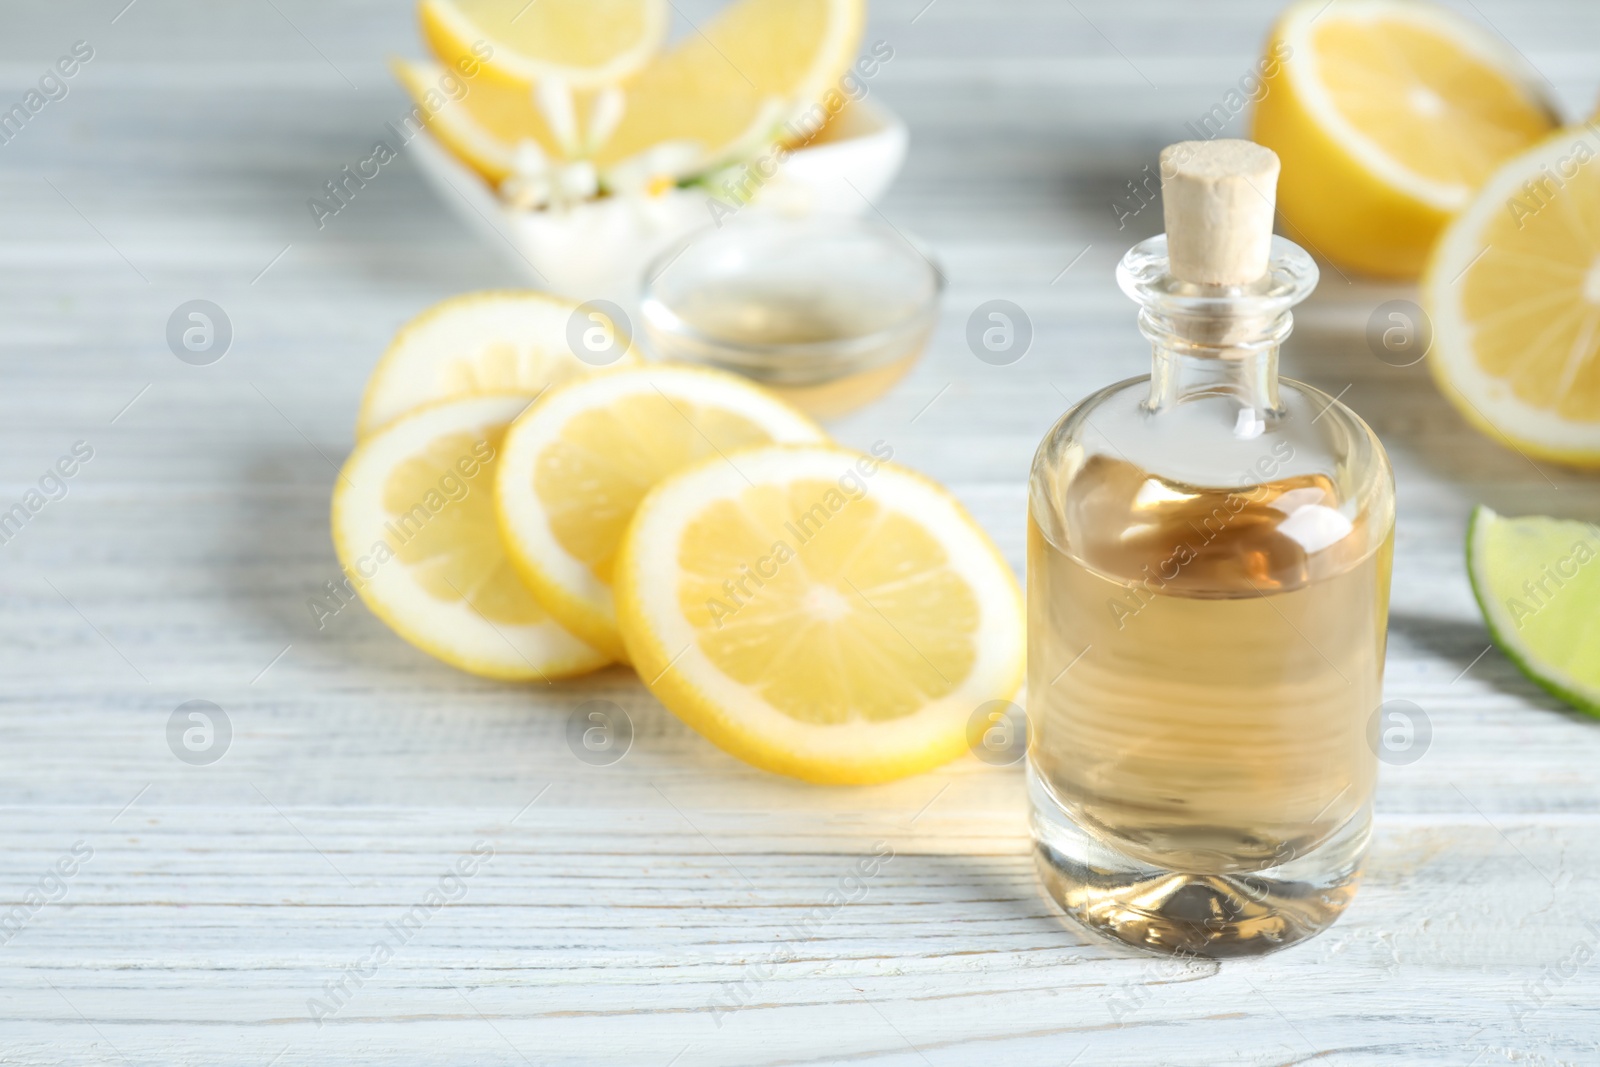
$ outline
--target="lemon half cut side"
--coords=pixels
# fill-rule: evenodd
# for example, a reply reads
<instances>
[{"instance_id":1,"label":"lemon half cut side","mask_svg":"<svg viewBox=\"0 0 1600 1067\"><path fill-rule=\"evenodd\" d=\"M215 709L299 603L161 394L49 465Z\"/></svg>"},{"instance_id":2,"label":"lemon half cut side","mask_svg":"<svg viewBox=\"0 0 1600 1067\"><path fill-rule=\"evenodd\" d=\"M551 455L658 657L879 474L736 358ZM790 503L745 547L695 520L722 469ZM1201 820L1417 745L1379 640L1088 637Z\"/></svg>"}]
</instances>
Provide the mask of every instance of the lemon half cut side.
<instances>
[{"instance_id":1,"label":"lemon half cut side","mask_svg":"<svg viewBox=\"0 0 1600 1067\"><path fill-rule=\"evenodd\" d=\"M1600 158L1600 134L1584 126L1557 133L1503 165L1441 237L1423 279L1422 292L1434 334L1428 364L1443 392L1470 423L1526 455L1582 467L1600 467Z\"/></svg>"},{"instance_id":2,"label":"lemon half cut side","mask_svg":"<svg viewBox=\"0 0 1600 1067\"><path fill-rule=\"evenodd\" d=\"M1251 120L1251 137L1277 152L1283 164L1276 202L1292 237L1342 266L1378 276L1415 278L1440 230L1502 161L1542 138L1559 124L1559 112L1538 76L1516 52L1483 27L1437 4L1415 0L1304 0L1287 8L1274 28L1262 66L1265 77Z\"/></svg>"}]
</instances>

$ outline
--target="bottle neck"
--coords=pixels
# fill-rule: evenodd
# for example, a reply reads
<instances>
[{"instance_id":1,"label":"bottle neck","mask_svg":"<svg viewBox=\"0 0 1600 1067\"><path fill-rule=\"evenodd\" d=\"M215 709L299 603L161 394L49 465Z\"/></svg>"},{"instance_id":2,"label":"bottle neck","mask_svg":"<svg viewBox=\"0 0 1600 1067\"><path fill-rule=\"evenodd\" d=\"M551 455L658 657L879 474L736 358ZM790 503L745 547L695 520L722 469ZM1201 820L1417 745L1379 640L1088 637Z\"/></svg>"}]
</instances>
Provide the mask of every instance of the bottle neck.
<instances>
[{"instance_id":1,"label":"bottle neck","mask_svg":"<svg viewBox=\"0 0 1600 1067\"><path fill-rule=\"evenodd\" d=\"M1278 359L1280 343L1292 328L1291 316L1285 311L1269 319L1216 315L1167 315L1147 307L1140 312L1140 330L1152 343L1151 391L1146 407L1157 414L1191 400L1203 398L1227 398L1238 405L1241 422L1261 423L1282 412L1278 391Z\"/></svg>"}]
</instances>

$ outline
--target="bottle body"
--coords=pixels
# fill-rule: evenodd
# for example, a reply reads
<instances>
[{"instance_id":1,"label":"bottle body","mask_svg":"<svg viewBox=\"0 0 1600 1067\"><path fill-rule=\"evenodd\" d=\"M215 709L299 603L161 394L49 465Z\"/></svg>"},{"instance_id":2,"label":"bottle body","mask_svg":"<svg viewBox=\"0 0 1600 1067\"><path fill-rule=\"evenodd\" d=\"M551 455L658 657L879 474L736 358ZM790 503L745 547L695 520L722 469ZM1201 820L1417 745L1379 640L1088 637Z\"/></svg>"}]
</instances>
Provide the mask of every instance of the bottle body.
<instances>
[{"instance_id":1,"label":"bottle body","mask_svg":"<svg viewBox=\"0 0 1600 1067\"><path fill-rule=\"evenodd\" d=\"M1316 932L1332 922L1353 892L1366 839L1377 761L1367 732L1381 695L1394 515L1392 473L1377 437L1352 412L1318 390L1276 378L1277 339L1245 348L1171 343L1159 324L1145 323L1156 344L1155 373L1102 390L1067 413L1040 445L1030 483L1028 559L1030 782L1041 871L1053 895L1076 917L1114 936L1151 947L1209 955L1263 952Z\"/></svg>"}]
</instances>

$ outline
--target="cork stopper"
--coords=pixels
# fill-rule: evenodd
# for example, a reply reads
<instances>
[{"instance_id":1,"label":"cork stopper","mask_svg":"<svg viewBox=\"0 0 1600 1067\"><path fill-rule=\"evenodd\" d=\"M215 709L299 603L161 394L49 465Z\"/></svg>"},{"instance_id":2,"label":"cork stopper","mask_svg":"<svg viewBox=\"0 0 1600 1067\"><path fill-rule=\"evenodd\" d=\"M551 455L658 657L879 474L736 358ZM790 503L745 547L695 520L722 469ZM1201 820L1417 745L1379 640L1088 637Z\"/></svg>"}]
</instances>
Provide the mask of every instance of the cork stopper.
<instances>
[{"instance_id":1,"label":"cork stopper","mask_svg":"<svg viewBox=\"0 0 1600 1067\"><path fill-rule=\"evenodd\" d=\"M1168 146L1160 155L1164 216L1171 273L1180 280L1202 285L1241 286L1253 283L1268 273L1279 159L1273 151L1248 140L1222 139L1211 141L1185 141Z\"/></svg>"}]
</instances>

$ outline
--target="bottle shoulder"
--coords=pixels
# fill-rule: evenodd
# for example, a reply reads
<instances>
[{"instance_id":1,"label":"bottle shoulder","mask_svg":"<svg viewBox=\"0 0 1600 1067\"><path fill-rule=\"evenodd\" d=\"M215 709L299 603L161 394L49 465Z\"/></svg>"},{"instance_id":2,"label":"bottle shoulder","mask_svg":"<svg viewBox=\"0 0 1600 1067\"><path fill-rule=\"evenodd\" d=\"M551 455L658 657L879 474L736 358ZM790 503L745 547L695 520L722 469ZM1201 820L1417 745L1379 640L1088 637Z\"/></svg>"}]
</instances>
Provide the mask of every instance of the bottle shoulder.
<instances>
[{"instance_id":1,"label":"bottle shoulder","mask_svg":"<svg viewBox=\"0 0 1600 1067\"><path fill-rule=\"evenodd\" d=\"M1194 557L1180 575L1200 595L1247 579L1252 587L1287 588L1347 570L1388 544L1394 521L1393 473L1381 443L1363 420L1337 399L1309 385L1281 378L1275 410L1256 412L1225 393L1193 396L1157 412L1149 407L1149 375L1112 384L1071 407L1046 434L1036 454L1030 478L1030 517L1038 532L1058 550L1112 576L1134 578L1151 566L1170 565L1175 555Z\"/></svg>"}]
</instances>

